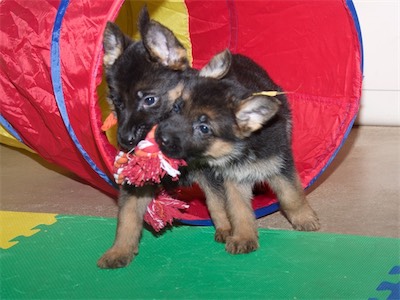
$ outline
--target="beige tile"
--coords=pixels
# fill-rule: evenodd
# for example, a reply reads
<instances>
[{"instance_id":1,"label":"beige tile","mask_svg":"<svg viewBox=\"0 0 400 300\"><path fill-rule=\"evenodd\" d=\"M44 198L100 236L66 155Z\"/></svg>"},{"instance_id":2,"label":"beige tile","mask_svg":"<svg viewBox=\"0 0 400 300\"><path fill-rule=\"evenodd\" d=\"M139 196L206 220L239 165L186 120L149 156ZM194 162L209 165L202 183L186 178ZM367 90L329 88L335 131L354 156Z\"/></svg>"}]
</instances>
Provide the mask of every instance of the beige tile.
<instances>
[{"instance_id":1,"label":"beige tile","mask_svg":"<svg viewBox=\"0 0 400 300\"><path fill-rule=\"evenodd\" d=\"M64 214L73 214L106 216L115 217L117 211L116 202L111 198L92 187L83 183L74 175L56 166L45 161L38 156L22 150L17 150L1 145L0 148L0 209L4 210L34 212L44 212Z\"/></svg>"}]
</instances>

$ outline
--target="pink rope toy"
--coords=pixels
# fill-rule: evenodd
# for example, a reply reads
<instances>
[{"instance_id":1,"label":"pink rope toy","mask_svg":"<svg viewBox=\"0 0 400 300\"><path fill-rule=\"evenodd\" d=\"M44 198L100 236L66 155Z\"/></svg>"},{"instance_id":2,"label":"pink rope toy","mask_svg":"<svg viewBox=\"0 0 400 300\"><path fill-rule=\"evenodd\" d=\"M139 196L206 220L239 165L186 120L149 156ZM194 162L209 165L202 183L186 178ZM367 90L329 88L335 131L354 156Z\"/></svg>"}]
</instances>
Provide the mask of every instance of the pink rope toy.
<instances>
[{"instance_id":1,"label":"pink rope toy","mask_svg":"<svg viewBox=\"0 0 400 300\"><path fill-rule=\"evenodd\" d=\"M139 187L148 184L159 184L164 176L168 174L174 180L178 180L180 173L178 167L187 165L184 160L170 158L164 155L160 150L154 138L156 127L155 125L144 140L140 141L134 149L133 154L129 153L121 152L116 156L114 163L114 177L117 184L127 184ZM172 198L162 187L157 193L148 206L144 218L144 220L158 232L168 224L172 224L173 220L191 216L180 211L186 209L190 206L182 201Z\"/></svg>"}]
</instances>

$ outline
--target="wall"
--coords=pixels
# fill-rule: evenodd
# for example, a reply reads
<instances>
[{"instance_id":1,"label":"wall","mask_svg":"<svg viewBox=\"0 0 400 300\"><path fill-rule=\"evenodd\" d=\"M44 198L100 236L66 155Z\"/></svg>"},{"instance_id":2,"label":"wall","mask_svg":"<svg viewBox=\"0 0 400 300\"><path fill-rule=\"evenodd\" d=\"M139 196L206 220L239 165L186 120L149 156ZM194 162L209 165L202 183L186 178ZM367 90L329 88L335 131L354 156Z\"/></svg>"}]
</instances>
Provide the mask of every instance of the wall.
<instances>
[{"instance_id":1,"label":"wall","mask_svg":"<svg viewBox=\"0 0 400 300\"><path fill-rule=\"evenodd\" d=\"M358 16L361 28L363 40L364 58L364 71L363 92L361 102L361 109L356 123L362 125L373 125L400 126L400 62L399 58L400 48L400 0L353 0Z\"/></svg>"}]
</instances>

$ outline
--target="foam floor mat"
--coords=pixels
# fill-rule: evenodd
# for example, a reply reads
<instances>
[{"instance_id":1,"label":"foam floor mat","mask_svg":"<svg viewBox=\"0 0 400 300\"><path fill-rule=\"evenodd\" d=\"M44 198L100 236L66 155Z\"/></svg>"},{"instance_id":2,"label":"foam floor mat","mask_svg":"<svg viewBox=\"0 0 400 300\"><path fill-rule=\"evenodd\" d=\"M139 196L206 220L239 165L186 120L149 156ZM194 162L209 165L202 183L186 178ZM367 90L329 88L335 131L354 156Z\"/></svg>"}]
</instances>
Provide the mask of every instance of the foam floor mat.
<instances>
[{"instance_id":1,"label":"foam floor mat","mask_svg":"<svg viewBox=\"0 0 400 300\"><path fill-rule=\"evenodd\" d=\"M6 249L0 249L0 299L283 299L400 299L400 244L399 239L274 230L259 230L260 250L246 255L231 255L225 252L224 246L213 241L214 231L213 227L196 227L184 226L170 228L160 236L155 236L149 231L144 231L139 254L128 268L113 270L102 270L97 268L96 261L113 242L116 225L116 219L104 218L58 215L54 224L36 226L34 236L13 238L18 243Z\"/></svg>"}]
</instances>

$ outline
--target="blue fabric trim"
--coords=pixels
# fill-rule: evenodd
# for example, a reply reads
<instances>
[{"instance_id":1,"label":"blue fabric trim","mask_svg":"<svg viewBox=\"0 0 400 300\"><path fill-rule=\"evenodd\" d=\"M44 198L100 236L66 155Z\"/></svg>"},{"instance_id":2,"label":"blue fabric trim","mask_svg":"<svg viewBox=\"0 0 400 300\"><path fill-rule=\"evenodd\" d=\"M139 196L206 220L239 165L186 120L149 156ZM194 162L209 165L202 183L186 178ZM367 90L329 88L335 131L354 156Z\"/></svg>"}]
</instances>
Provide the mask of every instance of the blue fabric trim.
<instances>
[{"instance_id":1,"label":"blue fabric trim","mask_svg":"<svg viewBox=\"0 0 400 300\"><path fill-rule=\"evenodd\" d=\"M347 0L346 3L352 15L354 23L354 25L357 31L359 43L360 43L361 63L361 70L363 74L364 66L364 58L363 45L362 34L360 25L358 17L354 4L352 0Z\"/></svg>"},{"instance_id":2,"label":"blue fabric trim","mask_svg":"<svg viewBox=\"0 0 400 300\"><path fill-rule=\"evenodd\" d=\"M84 149L78 139L71 125L65 104L65 102L62 85L60 62L60 34L63 18L69 4L69 0L61 0L57 13L53 28L51 46L51 55L50 59L51 63L51 78L55 97L62 119L69 134L76 147L93 170L103 179L109 184L114 187L117 188L116 184L102 171L97 167L95 163Z\"/></svg>"},{"instance_id":3,"label":"blue fabric trim","mask_svg":"<svg viewBox=\"0 0 400 300\"><path fill-rule=\"evenodd\" d=\"M277 202L272 204L255 210L254 212L257 219L273 213L279 210L279 202L278 204ZM201 226L213 226L213 222L209 219L191 220L187 220L181 219L183 220L177 220L181 223L186 225Z\"/></svg>"},{"instance_id":4,"label":"blue fabric trim","mask_svg":"<svg viewBox=\"0 0 400 300\"><path fill-rule=\"evenodd\" d=\"M278 202L277 202L270 205L266 206L262 208L260 208L254 211L257 219L276 212L279 210L279 206L280 207Z\"/></svg>"},{"instance_id":5,"label":"blue fabric trim","mask_svg":"<svg viewBox=\"0 0 400 300\"><path fill-rule=\"evenodd\" d=\"M0 114L0 123L13 137L19 141L19 142L24 143L24 142L20 136L10 123Z\"/></svg>"},{"instance_id":6,"label":"blue fabric trim","mask_svg":"<svg viewBox=\"0 0 400 300\"><path fill-rule=\"evenodd\" d=\"M201 220L176 220L182 224L186 225L201 226L213 226L213 224L211 220L210 219L204 220L205 219Z\"/></svg>"}]
</instances>

